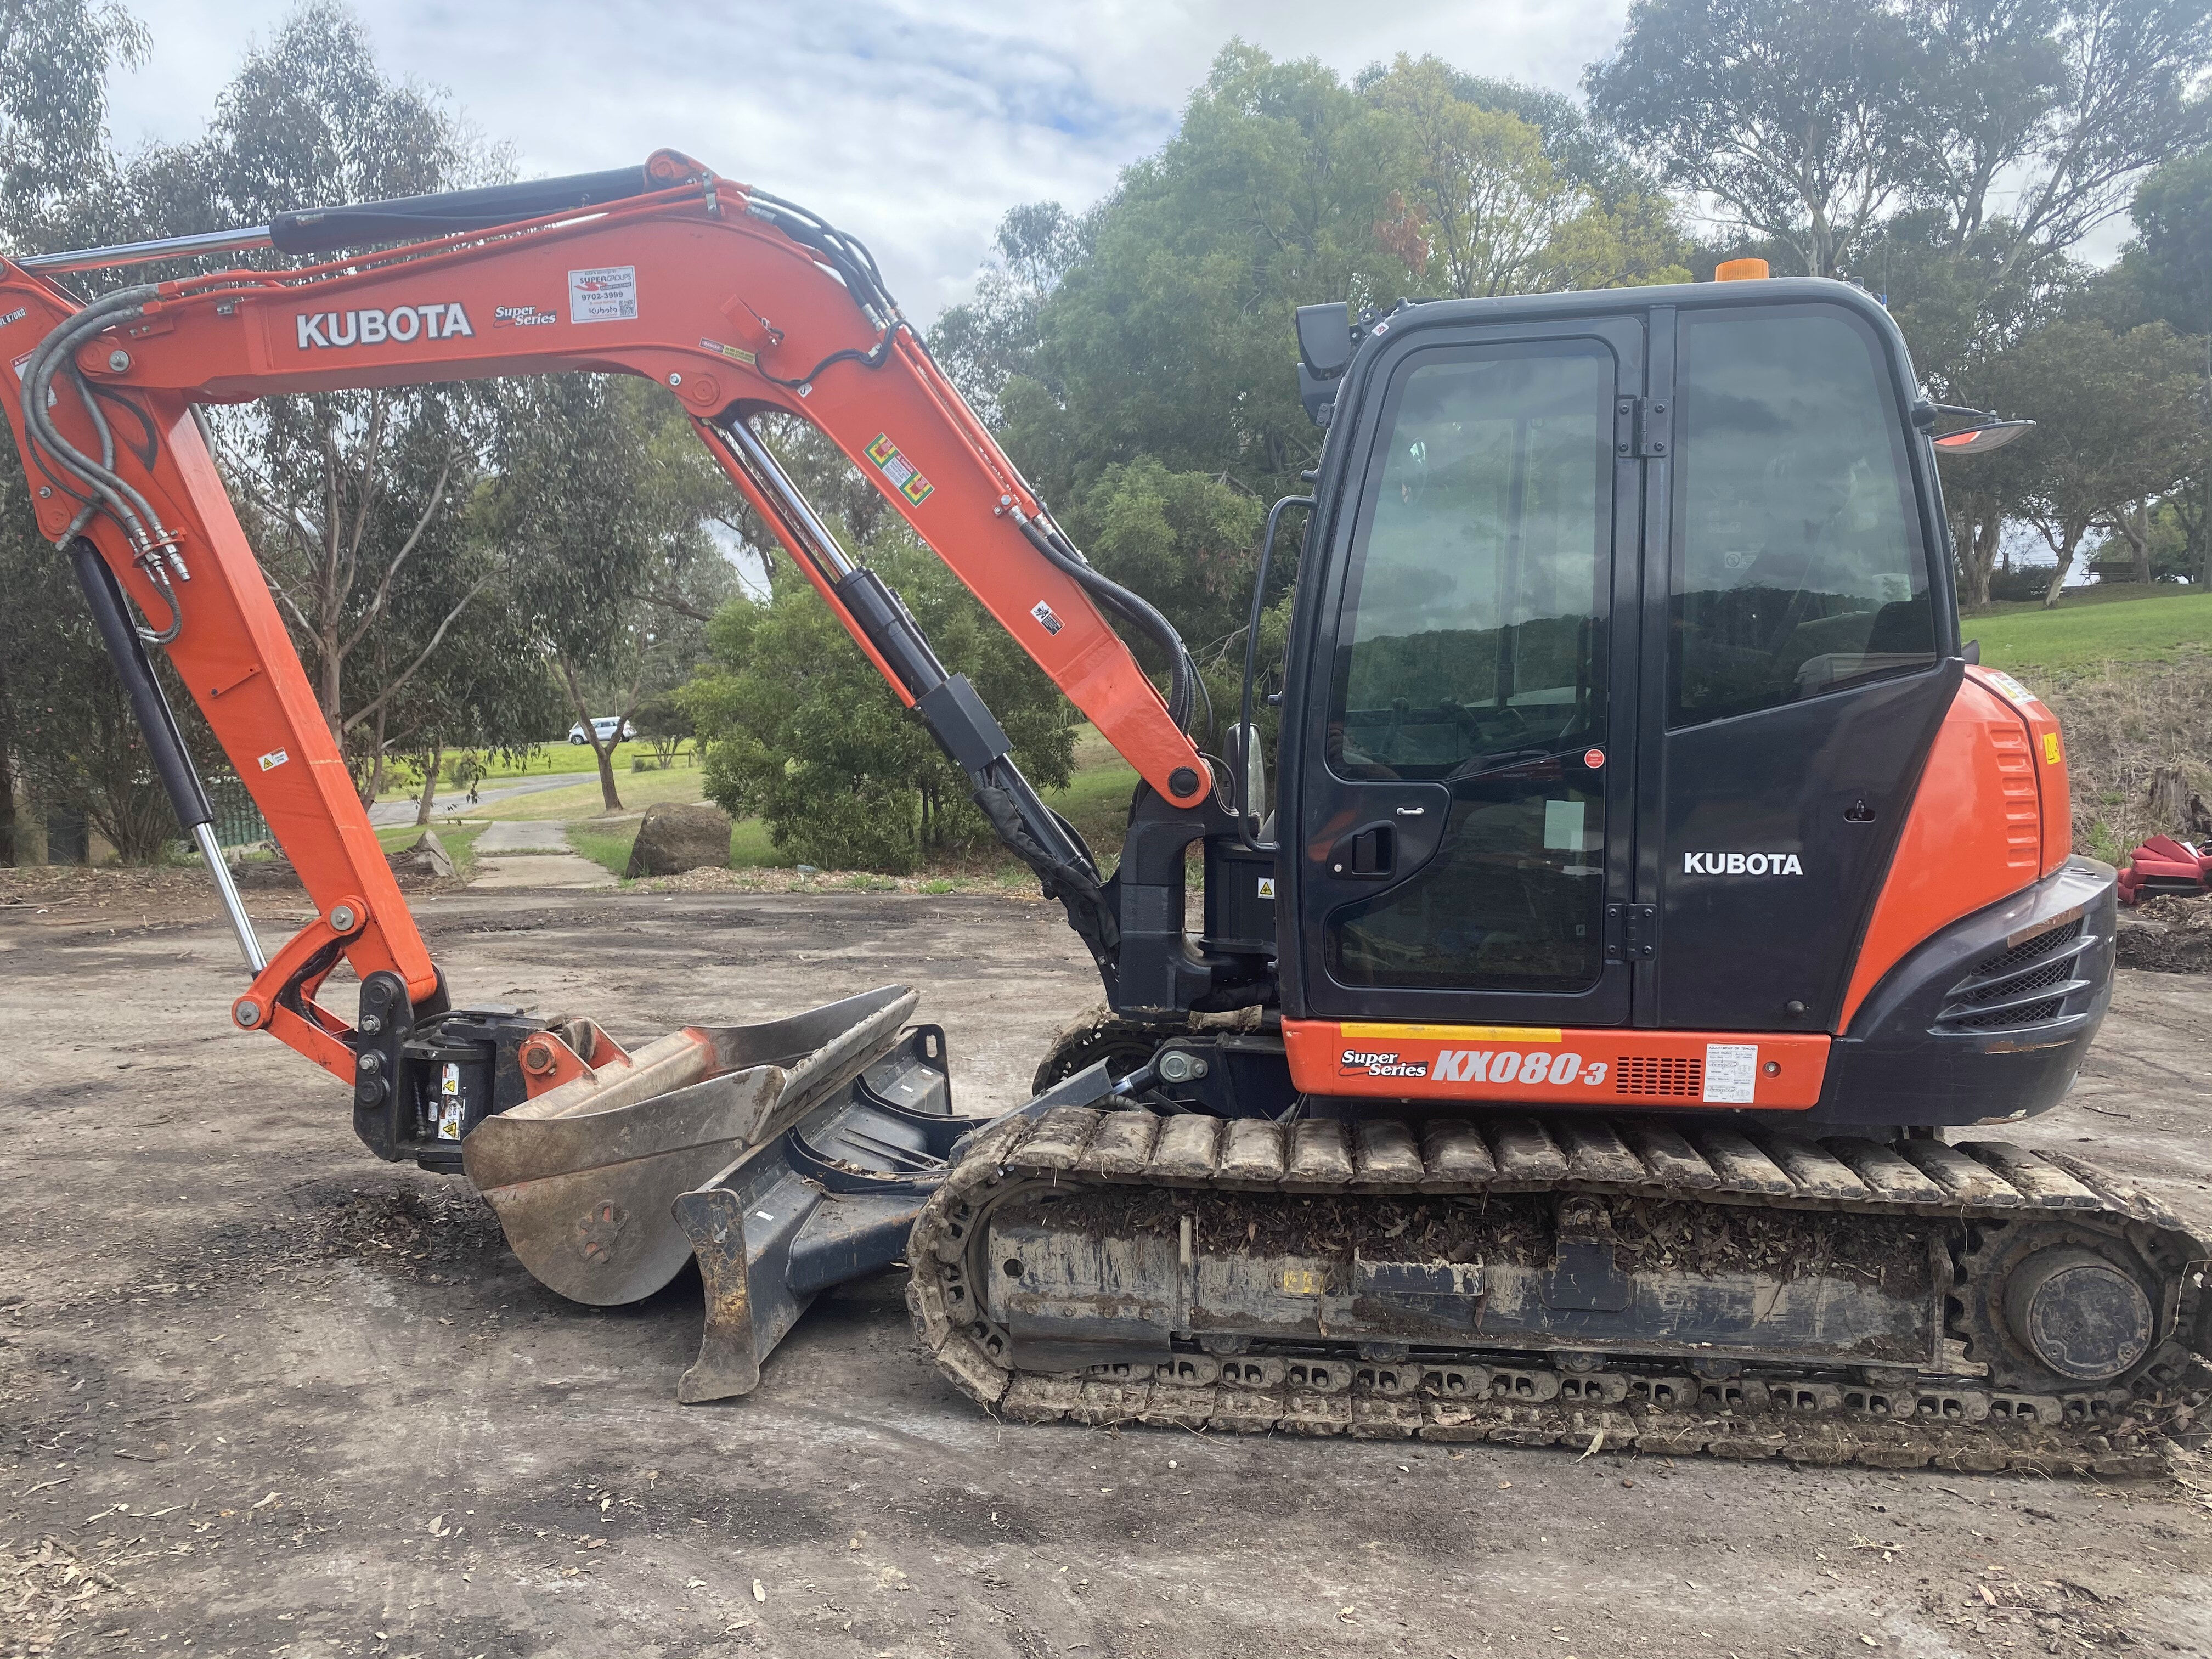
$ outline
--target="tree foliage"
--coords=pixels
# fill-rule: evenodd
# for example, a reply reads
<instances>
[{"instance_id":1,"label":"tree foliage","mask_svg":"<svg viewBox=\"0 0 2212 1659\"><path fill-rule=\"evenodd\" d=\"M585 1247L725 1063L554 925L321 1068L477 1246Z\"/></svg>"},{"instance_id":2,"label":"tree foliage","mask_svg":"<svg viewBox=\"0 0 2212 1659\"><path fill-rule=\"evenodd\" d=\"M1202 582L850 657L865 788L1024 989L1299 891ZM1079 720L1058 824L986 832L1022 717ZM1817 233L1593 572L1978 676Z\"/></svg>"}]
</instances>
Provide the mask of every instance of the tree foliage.
<instances>
[{"instance_id":1,"label":"tree foliage","mask_svg":"<svg viewBox=\"0 0 2212 1659\"><path fill-rule=\"evenodd\" d=\"M1635 150L1655 156L1668 183L1711 198L1742 228L1785 244L1810 274L1833 276L1888 208L1907 195L1911 176L1906 158L1913 53L1910 32L1896 11L1873 0L1638 0L1615 52L1591 68L1585 82L1593 108Z\"/></svg>"},{"instance_id":2,"label":"tree foliage","mask_svg":"<svg viewBox=\"0 0 2212 1659\"><path fill-rule=\"evenodd\" d=\"M1295 307L1337 300L1384 309L1408 293L1481 294L1684 278L1673 208L1567 98L1459 73L1432 57L1376 67L1349 84L1316 62L1279 62L1245 43L1231 42L1188 102L1176 137L1125 173L1115 194L1079 220L1047 202L1007 215L972 302L946 313L932 345L1101 568L1153 599L1216 668L1240 652L1259 527L1267 501L1298 488L1297 473L1318 458L1319 437L1296 396Z\"/></svg>"},{"instance_id":3,"label":"tree foliage","mask_svg":"<svg viewBox=\"0 0 2212 1659\"><path fill-rule=\"evenodd\" d=\"M2013 264L2068 248L2124 208L2143 171L2203 138L2211 111L2196 91L2212 54L2212 32L2203 0L1638 0L1615 52L1590 68L1585 81L1594 111L1631 147L1657 158L1668 183L1703 197L1729 225L1788 249L1795 270L1815 275L1864 274L1863 256L1890 211L1920 210L1942 228L1938 244L1954 254L1995 251L1992 280L2004 282Z\"/></svg>"},{"instance_id":4,"label":"tree foliage","mask_svg":"<svg viewBox=\"0 0 2212 1659\"><path fill-rule=\"evenodd\" d=\"M2185 334L2212 334L2212 148L2168 162L2148 176L2138 189L2131 211L2138 236L2123 257L2123 270L2136 285L2148 313Z\"/></svg>"},{"instance_id":5,"label":"tree foliage","mask_svg":"<svg viewBox=\"0 0 2212 1659\"><path fill-rule=\"evenodd\" d=\"M38 533L19 458L9 445L0 462L0 586L10 601L0 609L0 864L13 864L23 850L15 805L19 783L34 799L88 817L131 859L149 858L174 824L157 789L149 797L143 754L133 753L131 721L117 717L124 698L65 562ZM35 252L71 245L83 216L76 204L114 181L106 124L107 74L113 64L137 62L147 44L143 28L118 7L71 0L15 0L0 9L0 232L10 252Z\"/></svg>"},{"instance_id":6,"label":"tree foliage","mask_svg":"<svg viewBox=\"0 0 2212 1659\"><path fill-rule=\"evenodd\" d=\"M552 665L596 757L605 810L622 809L611 757L622 728L645 698L678 680L704 649L702 619L727 597L735 580L700 527L696 440L683 450L666 441L669 423L681 420L663 391L635 378L562 374L500 384L493 477L476 503L477 531L510 562L503 594L508 615ZM607 715L617 719L617 737L602 740L592 722Z\"/></svg>"},{"instance_id":7,"label":"tree foliage","mask_svg":"<svg viewBox=\"0 0 2212 1659\"><path fill-rule=\"evenodd\" d=\"M1389 73L1368 82L1367 94L1401 122L1410 162L1408 183L1390 198L1401 210L1386 224L1385 238L1429 287L1460 298L1686 280L1669 213L1649 194L1624 187L1618 169L1607 176L1616 192L1613 201L1556 159L1543 129L1511 110L1478 102L1482 90L1433 56L1414 60L1401 54Z\"/></svg>"},{"instance_id":8,"label":"tree foliage","mask_svg":"<svg viewBox=\"0 0 2212 1659\"><path fill-rule=\"evenodd\" d=\"M2045 604L2055 603L2085 538L2097 524L2174 488L2201 461L2205 444L2204 413L2195 351L2160 322L2118 333L2096 320L2060 320L2033 331L1980 367L1970 382L1979 402L2037 420L2036 430L1983 461L1990 469L1978 487L1996 493L2044 538L2057 561L2046 587Z\"/></svg>"}]
</instances>

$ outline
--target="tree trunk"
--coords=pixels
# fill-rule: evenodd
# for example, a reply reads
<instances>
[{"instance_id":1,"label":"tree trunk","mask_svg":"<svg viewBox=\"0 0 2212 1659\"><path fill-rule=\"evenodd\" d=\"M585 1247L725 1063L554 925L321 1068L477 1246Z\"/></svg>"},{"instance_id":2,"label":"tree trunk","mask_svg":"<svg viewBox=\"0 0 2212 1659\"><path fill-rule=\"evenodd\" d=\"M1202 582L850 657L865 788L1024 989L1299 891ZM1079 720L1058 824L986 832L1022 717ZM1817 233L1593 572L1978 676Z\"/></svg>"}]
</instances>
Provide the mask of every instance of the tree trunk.
<instances>
[{"instance_id":1,"label":"tree trunk","mask_svg":"<svg viewBox=\"0 0 2212 1659\"><path fill-rule=\"evenodd\" d=\"M2168 834L2186 833L2189 828L2191 792L2185 780L2178 769L2166 766L2155 767L2148 793L2148 813L2155 831Z\"/></svg>"},{"instance_id":2,"label":"tree trunk","mask_svg":"<svg viewBox=\"0 0 2212 1659\"><path fill-rule=\"evenodd\" d=\"M2063 526L2060 537L2051 542L2057 562L2043 601L2043 609L2053 608L2057 605L2080 543L2086 532L2086 525L2078 526L2070 524Z\"/></svg>"},{"instance_id":3,"label":"tree trunk","mask_svg":"<svg viewBox=\"0 0 2212 1659\"><path fill-rule=\"evenodd\" d=\"M1954 513L1954 541L1959 574L1960 610L1975 612L1985 609L1990 602L1990 577L2002 543L2002 516L1985 510L1983 502L1968 499Z\"/></svg>"},{"instance_id":4,"label":"tree trunk","mask_svg":"<svg viewBox=\"0 0 2212 1659\"><path fill-rule=\"evenodd\" d=\"M2151 580L2151 559L2148 539L2149 504L2147 500L2131 507L2123 507L2114 514L2114 524L2130 546L2131 567L2130 579L2134 583L2148 585Z\"/></svg>"},{"instance_id":5,"label":"tree trunk","mask_svg":"<svg viewBox=\"0 0 2212 1659\"><path fill-rule=\"evenodd\" d=\"M416 819L418 827L430 824L442 756L442 740L434 742L426 772Z\"/></svg>"},{"instance_id":6,"label":"tree trunk","mask_svg":"<svg viewBox=\"0 0 2212 1659\"><path fill-rule=\"evenodd\" d=\"M380 708L376 715L373 732L374 750L363 804L365 807L373 806L384 791L387 761L386 744L385 714Z\"/></svg>"},{"instance_id":7,"label":"tree trunk","mask_svg":"<svg viewBox=\"0 0 2212 1659\"><path fill-rule=\"evenodd\" d=\"M602 746L594 732L589 740L597 759L605 811L611 813L623 811L623 805L618 794L611 759L615 741ZM616 741L620 740L618 726Z\"/></svg>"},{"instance_id":8,"label":"tree trunk","mask_svg":"<svg viewBox=\"0 0 2212 1659\"><path fill-rule=\"evenodd\" d=\"M580 723L580 727L597 759L605 811L611 813L624 810L617 788L611 761L612 750L621 737L621 725L618 720L612 742L601 745L586 698L575 670L565 657L556 658Z\"/></svg>"},{"instance_id":9,"label":"tree trunk","mask_svg":"<svg viewBox=\"0 0 2212 1659\"><path fill-rule=\"evenodd\" d=\"M2205 502L2192 525L2189 526L2189 533L2197 557L2195 580L2201 586L2212 589L2212 466L2208 466L2204 481Z\"/></svg>"},{"instance_id":10,"label":"tree trunk","mask_svg":"<svg viewBox=\"0 0 2212 1659\"><path fill-rule=\"evenodd\" d=\"M1969 520L1966 526L1967 535L1961 549L1966 556L1960 560L1960 604L1963 610L1977 612L1990 604L1990 569L1978 556L1978 550L1975 544L1979 538L1981 527L1978 521Z\"/></svg>"},{"instance_id":11,"label":"tree trunk","mask_svg":"<svg viewBox=\"0 0 2212 1659\"><path fill-rule=\"evenodd\" d=\"M319 655L319 702L333 738L343 749L345 736L342 709L343 665L341 635L337 624L327 624L318 638Z\"/></svg>"}]
</instances>

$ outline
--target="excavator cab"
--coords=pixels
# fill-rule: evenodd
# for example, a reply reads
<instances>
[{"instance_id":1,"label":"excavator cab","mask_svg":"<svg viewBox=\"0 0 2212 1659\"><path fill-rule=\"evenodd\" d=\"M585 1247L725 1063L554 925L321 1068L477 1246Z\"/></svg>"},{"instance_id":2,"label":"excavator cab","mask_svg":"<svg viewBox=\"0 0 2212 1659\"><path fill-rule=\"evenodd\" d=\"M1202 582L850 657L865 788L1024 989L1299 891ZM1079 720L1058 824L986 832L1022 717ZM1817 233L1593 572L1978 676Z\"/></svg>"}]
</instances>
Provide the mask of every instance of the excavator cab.
<instances>
[{"instance_id":1,"label":"excavator cab","mask_svg":"<svg viewBox=\"0 0 2212 1659\"><path fill-rule=\"evenodd\" d=\"M1272 806L1278 985L1292 1079L1300 1092L1387 1093L1449 1082L1401 1035L1418 1026L1565 1030L1575 1036L1541 1079L1451 1091L1456 1098L1674 1101L1802 1111L1863 1122L1897 1103L1867 1100L1858 1079L1933 1066L1946 1077L1892 1121L1954 1122L2051 1103L2063 1090L2104 1006L2094 960L2040 1019L2036 1063L1993 1066L1974 1027L1947 1054L1923 1027L1869 1050L1852 1026L1909 926L1916 949L2007 878L1927 885L1896 861L1932 760L1966 679L1929 404L1919 398L1901 335L1878 302L1839 282L1757 280L1476 301L1410 303L1355 322L1344 305L1299 311L1300 390L1326 441L1309 509L1281 695L1275 800L1239 804L1246 840ZM1966 828L2005 872L2043 879L2039 897L2004 931L2104 899L2101 878L2068 870L2055 727L1996 822ZM1972 701L2009 753L2035 746L2048 712L2002 684ZM1937 974L1986 943L1987 926L1940 954Z\"/></svg>"},{"instance_id":2,"label":"excavator cab","mask_svg":"<svg viewBox=\"0 0 2212 1659\"><path fill-rule=\"evenodd\" d=\"M1842 285L1755 283L1515 301L1502 324L1496 307L1410 306L1383 320L1337 388L1293 649L1281 770L1300 832L1285 877L1299 921L1289 947L1304 1013L1318 1018L1581 1026L1683 1024L1796 1031L1826 1030L1841 994L1841 970L1926 736L1957 684L1955 623L1936 605L1945 556L1936 477L1909 418L1915 395L1893 325ZM1758 860L1732 877L1656 854L1704 844Z\"/></svg>"}]
</instances>

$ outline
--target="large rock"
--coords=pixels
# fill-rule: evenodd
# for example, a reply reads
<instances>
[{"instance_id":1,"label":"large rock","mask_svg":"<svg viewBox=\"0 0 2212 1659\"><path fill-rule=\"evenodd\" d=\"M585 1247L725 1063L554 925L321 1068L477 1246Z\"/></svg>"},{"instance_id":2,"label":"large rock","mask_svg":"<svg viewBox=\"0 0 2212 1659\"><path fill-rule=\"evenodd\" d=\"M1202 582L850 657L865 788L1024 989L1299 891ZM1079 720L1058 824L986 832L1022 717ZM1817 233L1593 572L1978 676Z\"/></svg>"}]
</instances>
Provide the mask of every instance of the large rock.
<instances>
[{"instance_id":1,"label":"large rock","mask_svg":"<svg viewBox=\"0 0 2212 1659\"><path fill-rule=\"evenodd\" d=\"M425 829L417 840L403 848L395 849L386 856L388 863L395 876L403 879L428 879L451 878L458 874L457 866L434 830Z\"/></svg>"},{"instance_id":2,"label":"large rock","mask_svg":"<svg viewBox=\"0 0 2212 1659\"><path fill-rule=\"evenodd\" d=\"M625 872L626 878L678 874L699 867L727 867L733 820L712 804L694 803L650 806L643 816Z\"/></svg>"}]
</instances>

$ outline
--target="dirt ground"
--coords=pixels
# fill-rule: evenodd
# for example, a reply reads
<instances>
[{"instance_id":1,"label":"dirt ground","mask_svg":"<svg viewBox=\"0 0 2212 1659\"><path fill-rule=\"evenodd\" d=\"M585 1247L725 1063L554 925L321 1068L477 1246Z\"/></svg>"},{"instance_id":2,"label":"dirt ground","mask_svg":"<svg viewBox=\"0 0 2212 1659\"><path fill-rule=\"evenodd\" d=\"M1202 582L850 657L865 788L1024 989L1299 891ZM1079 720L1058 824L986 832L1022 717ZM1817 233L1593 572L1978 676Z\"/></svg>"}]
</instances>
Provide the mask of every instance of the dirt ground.
<instances>
[{"instance_id":1,"label":"dirt ground","mask_svg":"<svg viewBox=\"0 0 2212 1659\"><path fill-rule=\"evenodd\" d=\"M352 1139L344 1092L276 1043L229 1029L223 1011L240 981L228 940L185 896L0 908L0 1212L8 1218L0 1269L0 1649L11 1653L339 1656L684 1655L1057 1656L1563 1655L1580 1658L2212 1651L2212 1479L2113 1485L1468 1448L1006 1425L973 1410L924 1362L890 1280L817 1304L746 1401L686 1409L672 1397L700 1327L696 1279L629 1310L591 1311L557 1300L522 1273L466 1185L373 1161ZM425 930L461 997L592 1012L627 1038L694 1018L762 1017L902 979L950 1032L958 1104L971 1111L1018 1101L1042 1045L1097 989L1056 911L984 894L443 893L417 900ZM2124 972L2115 1010L2070 1108L2025 1130L2153 1181L2178 1209L2212 1229L2212 980ZM256 897L274 939L298 902Z\"/></svg>"}]
</instances>

